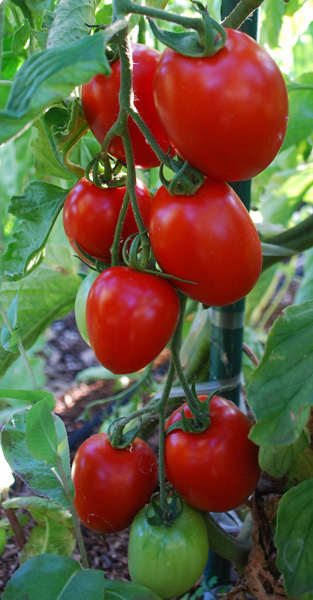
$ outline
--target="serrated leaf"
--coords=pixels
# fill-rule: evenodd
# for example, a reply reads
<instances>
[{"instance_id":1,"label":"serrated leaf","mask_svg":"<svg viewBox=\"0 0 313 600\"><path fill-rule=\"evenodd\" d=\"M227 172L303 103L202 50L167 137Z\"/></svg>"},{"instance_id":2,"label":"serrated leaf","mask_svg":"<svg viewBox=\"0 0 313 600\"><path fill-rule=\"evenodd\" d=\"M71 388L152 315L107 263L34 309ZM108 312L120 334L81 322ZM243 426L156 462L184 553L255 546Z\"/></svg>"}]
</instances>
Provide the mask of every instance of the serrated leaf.
<instances>
[{"instance_id":1,"label":"serrated leaf","mask_svg":"<svg viewBox=\"0 0 313 600\"><path fill-rule=\"evenodd\" d=\"M6 314L11 324L13 330L12 334L5 323L1 331L1 344L3 348L7 351L14 352L18 352L18 345L17 347L18 339L18 332L16 331L17 323L17 307L19 290L14 297Z\"/></svg>"},{"instance_id":2,"label":"serrated leaf","mask_svg":"<svg viewBox=\"0 0 313 600\"><path fill-rule=\"evenodd\" d=\"M35 268L42 256L43 249L55 221L62 207L68 191L50 184L38 181L32 181L27 187L21 196L14 196L11 200L8 210L12 214L18 219L16 226L16 230L2 258L2 274L4 278L16 280L24 276Z\"/></svg>"},{"instance_id":3,"label":"serrated leaf","mask_svg":"<svg viewBox=\"0 0 313 600\"><path fill-rule=\"evenodd\" d=\"M53 395L48 392L40 390L16 389L9 388L11 389L0 389L0 422L1 424L11 418L13 414L19 410L32 406L36 402L43 398L47 399L52 411L55 405L55 401Z\"/></svg>"},{"instance_id":4,"label":"serrated leaf","mask_svg":"<svg viewBox=\"0 0 313 600\"><path fill-rule=\"evenodd\" d=\"M74 307L75 298L81 279L76 273L78 262L73 256L72 251L67 247L60 245L58 247L46 245L46 256L42 264L23 280L23 287L19 296L19 330L22 342L26 350L34 344L40 334L44 332L51 323L66 316ZM0 297L6 311L20 286L20 282L2 282ZM8 367L13 363L17 356L0 348L0 377L4 375Z\"/></svg>"},{"instance_id":5,"label":"serrated leaf","mask_svg":"<svg viewBox=\"0 0 313 600\"><path fill-rule=\"evenodd\" d=\"M90 29L85 24L93 24L95 20L95 11L100 0L90 0L83 2L80 0L73 0L69 3L68 0L60 0L54 11L54 20L48 36L47 47L63 46L71 42L86 36L90 33Z\"/></svg>"},{"instance_id":6,"label":"serrated leaf","mask_svg":"<svg viewBox=\"0 0 313 600\"><path fill-rule=\"evenodd\" d=\"M54 467L57 465L58 445L57 435L52 414L45 400L42 400L38 402L28 411L26 421L26 444L28 449L36 459L46 461L49 465Z\"/></svg>"},{"instance_id":7,"label":"serrated leaf","mask_svg":"<svg viewBox=\"0 0 313 600\"><path fill-rule=\"evenodd\" d=\"M64 508L69 508L69 502L65 495L61 484L57 476L49 466L43 461L35 459L27 447L26 442L26 424L27 410L23 410L16 413L8 423L2 428L1 441L4 455L12 470L18 474L22 480L26 482L30 488L37 492L38 494L60 503Z\"/></svg>"},{"instance_id":8,"label":"serrated leaf","mask_svg":"<svg viewBox=\"0 0 313 600\"><path fill-rule=\"evenodd\" d=\"M145 587L133 582L113 580L104 579L105 600L161 600L157 594Z\"/></svg>"},{"instance_id":9,"label":"serrated leaf","mask_svg":"<svg viewBox=\"0 0 313 600\"><path fill-rule=\"evenodd\" d=\"M250 433L251 439L259 445L268 445L273 446L293 444L300 436L306 424L313 401L313 301L297 306L291 306L284 311L282 316L277 319L270 331L262 360L251 376L251 381L247 389L247 398L256 421Z\"/></svg>"},{"instance_id":10,"label":"serrated leaf","mask_svg":"<svg viewBox=\"0 0 313 600\"><path fill-rule=\"evenodd\" d=\"M304 594L313 591L312 565L313 561L313 547L312 543L313 535L312 501L313 491L313 478L301 483L284 494L278 505L277 522L277 526L275 538L275 543L278 550L277 562L277 566L284 576L284 582L287 596L291 598L299 598Z\"/></svg>"},{"instance_id":11,"label":"serrated leaf","mask_svg":"<svg viewBox=\"0 0 313 600\"><path fill-rule=\"evenodd\" d=\"M47 49L30 56L22 65L16 74L5 110L0 111L1 126L0 137L0 144L17 135L38 118L45 109L70 95L73 89L77 86L87 82L95 75L100 73L108 76L111 70L104 51L107 43L125 28L125 21L121 18L105 30L67 45L65 50L64 45Z\"/></svg>"},{"instance_id":12,"label":"serrated leaf","mask_svg":"<svg viewBox=\"0 0 313 600\"><path fill-rule=\"evenodd\" d=\"M98 570L83 569L80 564L71 558L48 554L43 554L30 559L15 572L8 583L3 595L3 600L39 600L68 600L72 599L79 600L86 600L86 598L92 598L92 600L103 600L104 596L103 587L104 573Z\"/></svg>"},{"instance_id":13,"label":"serrated leaf","mask_svg":"<svg viewBox=\"0 0 313 600\"><path fill-rule=\"evenodd\" d=\"M289 446L261 446L259 453L259 462L261 469L267 472L277 478L281 477L288 472L294 460L296 460L298 453L301 453L308 445L310 441L309 437L306 431L304 431L296 442Z\"/></svg>"}]
</instances>

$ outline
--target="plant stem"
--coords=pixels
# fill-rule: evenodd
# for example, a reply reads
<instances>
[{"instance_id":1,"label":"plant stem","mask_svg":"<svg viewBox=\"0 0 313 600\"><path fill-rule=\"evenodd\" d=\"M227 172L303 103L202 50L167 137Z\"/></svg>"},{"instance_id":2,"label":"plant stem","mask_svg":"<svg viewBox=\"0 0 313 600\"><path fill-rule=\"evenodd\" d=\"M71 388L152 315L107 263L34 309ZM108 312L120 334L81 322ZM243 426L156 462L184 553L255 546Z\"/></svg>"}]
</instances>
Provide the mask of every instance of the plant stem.
<instances>
[{"instance_id":1,"label":"plant stem","mask_svg":"<svg viewBox=\"0 0 313 600\"><path fill-rule=\"evenodd\" d=\"M23 360L26 367L27 372L34 390L38 389L37 385L31 366L20 335L19 330L17 333L17 344L19 352ZM0 313L3 320L11 335L13 335L15 332L8 317L0 299Z\"/></svg>"},{"instance_id":2,"label":"plant stem","mask_svg":"<svg viewBox=\"0 0 313 600\"><path fill-rule=\"evenodd\" d=\"M171 346L172 358L175 369L180 382L183 389L186 395L187 404L193 413L194 410L196 414L198 410L198 402L189 386L188 382L185 375L180 359L180 351L182 340L182 333L186 303L186 298L183 294L179 294L181 307L180 317L179 322L171 342Z\"/></svg>"},{"instance_id":3,"label":"plant stem","mask_svg":"<svg viewBox=\"0 0 313 600\"><path fill-rule=\"evenodd\" d=\"M80 523L77 512L75 507L73 495L69 483L68 478L65 471L63 466L61 457L57 453L57 467L59 475L61 479L63 488L66 496L70 504L70 509L72 516L78 545L81 557L82 563L83 568L88 569L89 565L81 531Z\"/></svg>"},{"instance_id":4,"label":"plant stem","mask_svg":"<svg viewBox=\"0 0 313 600\"><path fill-rule=\"evenodd\" d=\"M222 26L226 28L238 29L251 14L260 7L264 0L240 0L240 1L226 18L222 22Z\"/></svg>"},{"instance_id":5,"label":"plant stem","mask_svg":"<svg viewBox=\"0 0 313 600\"><path fill-rule=\"evenodd\" d=\"M251 544L240 542L235 537L224 530L214 519L210 513L202 513L207 530L210 543L210 549L212 550L222 557L228 560L235 565L237 569L242 571L247 562L248 556L251 549Z\"/></svg>"},{"instance_id":6,"label":"plant stem","mask_svg":"<svg viewBox=\"0 0 313 600\"><path fill-rule=\"evenodd\" d=\"M26 543L26 539L23 530L14 510L15 509L9 508L7 509L3 509L5 514L9 521L14 533L15 538L20 549L22 549Z\"/></svg>"},{"instance_id":7,"label":"plant stem","mask_svg":"<svg viewBox=\"0 0 313 600\"><path fill-rule=\"evenodd\" d=\"M165 410L173 382L175 371L173 361L171 359L170 365L161 399L158 403L158 407L157 409L159 420L159 473L160 495L160 505L165 516L167 512L167 497L166 490L165 467L164 447L165 445Z\"/></svg>"}]
</instances>

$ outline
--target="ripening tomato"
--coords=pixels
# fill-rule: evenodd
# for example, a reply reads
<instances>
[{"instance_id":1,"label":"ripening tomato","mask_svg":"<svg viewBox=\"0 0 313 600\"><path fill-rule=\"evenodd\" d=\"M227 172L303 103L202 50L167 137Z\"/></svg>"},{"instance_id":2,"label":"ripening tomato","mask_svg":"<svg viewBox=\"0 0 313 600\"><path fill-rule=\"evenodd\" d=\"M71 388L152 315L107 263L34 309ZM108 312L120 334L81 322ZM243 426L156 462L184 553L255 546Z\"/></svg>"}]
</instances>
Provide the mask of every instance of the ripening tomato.
<instances>
[{"instance_id":1,"label":"ripening tomato","mask_svg":"<svg viewBox=\"0 0 313 600\"><path fill-rule=\"evenodd\" d=\"M116 532L128 527L139 510L149 501L157 483L157 462L156 457L151 447L141 439L137 438L125 449L117 449L112 447L106 433L98 433L87 439L79 448L74 458L72 469L72 475L75 491L75 506L80 519L88 528L101 533Z\"/></svg>"},{"instance_id":2,"label":"ripening tomato","mask_svg":"<svg viewBox=\"0 0 313 600\"><path fill-rule=\"evenodd\" d=\"M82 86L82 104L86 120L91 130L101 145L104 137L117 118L119 111L119 102L118 98L120 86L120 61L118 60L111 65L112 71L109 77L99 74L95 76L87 83ZM167 152L169 148L169 142L165 134L155 107L153 96L153 80L155 71L160 55L158 51L141 44L132 44L133 56L133 77L134 105L162 149ZM129 118L129 130L133 148L135 164L139 167L152 168L160 164L158 159L133 120ZM108 151L115 157L125 162L125 154L121 138L116 136L112 141Z\"/></svg>"},{"instance_id":3,"label":"ripening tomato","mask_svg":"<svg viewBox=\"0 0 313 600\"><path fill-rule=\"evenodd\" d=\"M171 526L160 525L155 526L148 523L144 508L137 514L131 526L128 551L128 567L132 581L142 584L153 591L164 599L169 599L187 592L198 580L202 574L207 561L209 548L207 532L202 516L192 507L184 503L182 512Z\"/></svg>"},{"instance_id":4,"label":"ripening tomato","mask_svg":"<svg viewBox=\"0 0 313 600\"><path fill-rule=\"evenodd\" d=\"M108 264L112 261L110 252L119 215L126 189L125 187L115 188L100 188L93 183L83 178L72 188L66 198L63 211L63 224L66 235L77 254L81 255L76 244L85 252L95 258ZM151 201L151 196L146 186L138 179L136 183L136 192L139 208L144 224L148 226L148 220ZM137 226L131 205L129 205L125 218L120 241L120 259L122 255L122 247L127 238L138 231Z\"/></svg>"},{"instance_id":5,"label":"ripening tomato","mask_svg":"<svg viewBox=\"0 0 313 600\"><path fill-rule=\"evenodd\" d=\"M256 487L260 474L260 469L258 463L258 448L248 437L251 426L249 419L231 401L215 395L210 400L210 415L211 423L205 431L200 434L185 432L181 429L173 430L165 438L165 463L166 475L169 481L186 502L201 510L213 512L222 512L234 509L246 500ZM166 423L166 429L180 419L180 414L183 409L186 418L191 418L192 414L187 404L175 410ZM198 398L203 401L206 396L202 396Z\"/></svg>"},{"instance_id":6,"label":"ripening tomato","mask_svg":"<svg viewBox=\"0 0 313 600\"><path fill-rule=\"evenodd\" d=\"M190 196L171 196L165 187L161 186L155 195L151 205L149 223L149 232L151 244L156 259L162 270L166 273L194 283L173 282L177 288L193 299L207 305L221 306L233 303L242 298L250 291L257 281L261 272L262 262L261 243L255 227L247 210L232 188L226 183L207 180L196 193Z\"/></svg>"},{"instance_id":7,"label":"ripening tomato","mask_svg":"<svg viewBox=\"0 0 313 600\"><path fill-rule=\"evenodd\" d=\"M251 37L238 30L227 29L227 41L225 46L213 56L204 58L192 58L181 55L167 47L161 56L154 80L154 94L156 107L165 131L178 153L194 167L213 179L230 182L249 179L261 172L271 163L281 147L285 136L288 118L288 100L286 86L281 72L269 54Z\"/></svg>"},{"instance_id":8,"label":"ripening tomato","mask_svg":"<svg viewBox=\"0 0 313 600\"><path fill-rule=\"evenodd\" d=\"M117 266L103 271L92 284L87 300L86 315L88 335L92 349L100 363L114 373L121 374L132 373L146 366L155 359L168 343L174 332L179 319L180 307L178 296L174 287L167 281L158 276L133 270L127 267Z\"/></svg>"}]
</instances>

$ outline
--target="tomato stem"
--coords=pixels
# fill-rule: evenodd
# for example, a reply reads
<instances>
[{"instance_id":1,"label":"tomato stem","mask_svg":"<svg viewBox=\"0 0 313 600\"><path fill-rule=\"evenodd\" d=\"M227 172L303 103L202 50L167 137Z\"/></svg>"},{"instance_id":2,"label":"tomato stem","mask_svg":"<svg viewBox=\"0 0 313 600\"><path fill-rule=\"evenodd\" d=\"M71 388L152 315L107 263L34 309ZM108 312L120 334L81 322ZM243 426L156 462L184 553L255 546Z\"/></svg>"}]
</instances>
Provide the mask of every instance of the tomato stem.
<instances>
[{"instance_id":1,"label":"tomato stem","mask_svg":"<svg viewBox=\"0 0 313 600\"><path fill-rule=\"evenodd\" d=\"M244 22L247 18L251 17L252 13L260 7L264 0L240 0L233 10L231 12L222 22L223 27L227 28L238 29Z\"/></svg>"},{"instance_id":2,"label":"tomato stem","mask_svg":"<svg viewBox=\"0 0 313 600\"><path fill-rule=\"evenodd\" d=\"M173 361L171 358L169 369L161 398L158 403L157 407L157 411L159 419L159 474L160 496L160 506L165 519L167 520L168 507L165 474L165 460L164 456L165 436L165 411L167 403L173 382L175 373L175 370Z\"/></svg>"}]
</instances>

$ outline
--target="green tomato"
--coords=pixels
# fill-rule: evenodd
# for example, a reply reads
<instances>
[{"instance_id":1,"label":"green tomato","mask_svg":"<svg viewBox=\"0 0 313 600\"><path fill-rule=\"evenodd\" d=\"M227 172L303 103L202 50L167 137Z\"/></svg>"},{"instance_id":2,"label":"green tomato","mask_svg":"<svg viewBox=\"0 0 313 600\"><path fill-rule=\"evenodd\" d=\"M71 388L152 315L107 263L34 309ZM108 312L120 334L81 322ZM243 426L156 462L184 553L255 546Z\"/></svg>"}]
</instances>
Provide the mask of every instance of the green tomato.
<instances>
[{"instance_id":1,"label":"green tomato","mask_svg":"<svg viewBox=\"0 0 313 600\"><path fill-rule=\"evenodd\" d=\"M95 271L91 271L84 279L81 284L78 290L75 301L75 318L77 327L80 334L86 343L90 345L87 331L86 318L86 308L87 298L92 284L98 275L99 273Z\"/></svg>"},{"instance_id":2,"label":"green tomato","mask_svg":"<svg viewBox=\"0 0 313 600\"><path fill-rule=\"evenodd\" d=\"M208 557L209 546L206 527L202 517L198 511L185 503L182 512L170 527L163 525L157 526L149 524L146 518L145 509L141 509L131 525L128 552L128 563L129 573L132 581L142 584L156 593L163 599L169 599L185 593L197 582L204 570ZM148 509L150 512L151 504Z\"/></svg>"}]
</instances>

